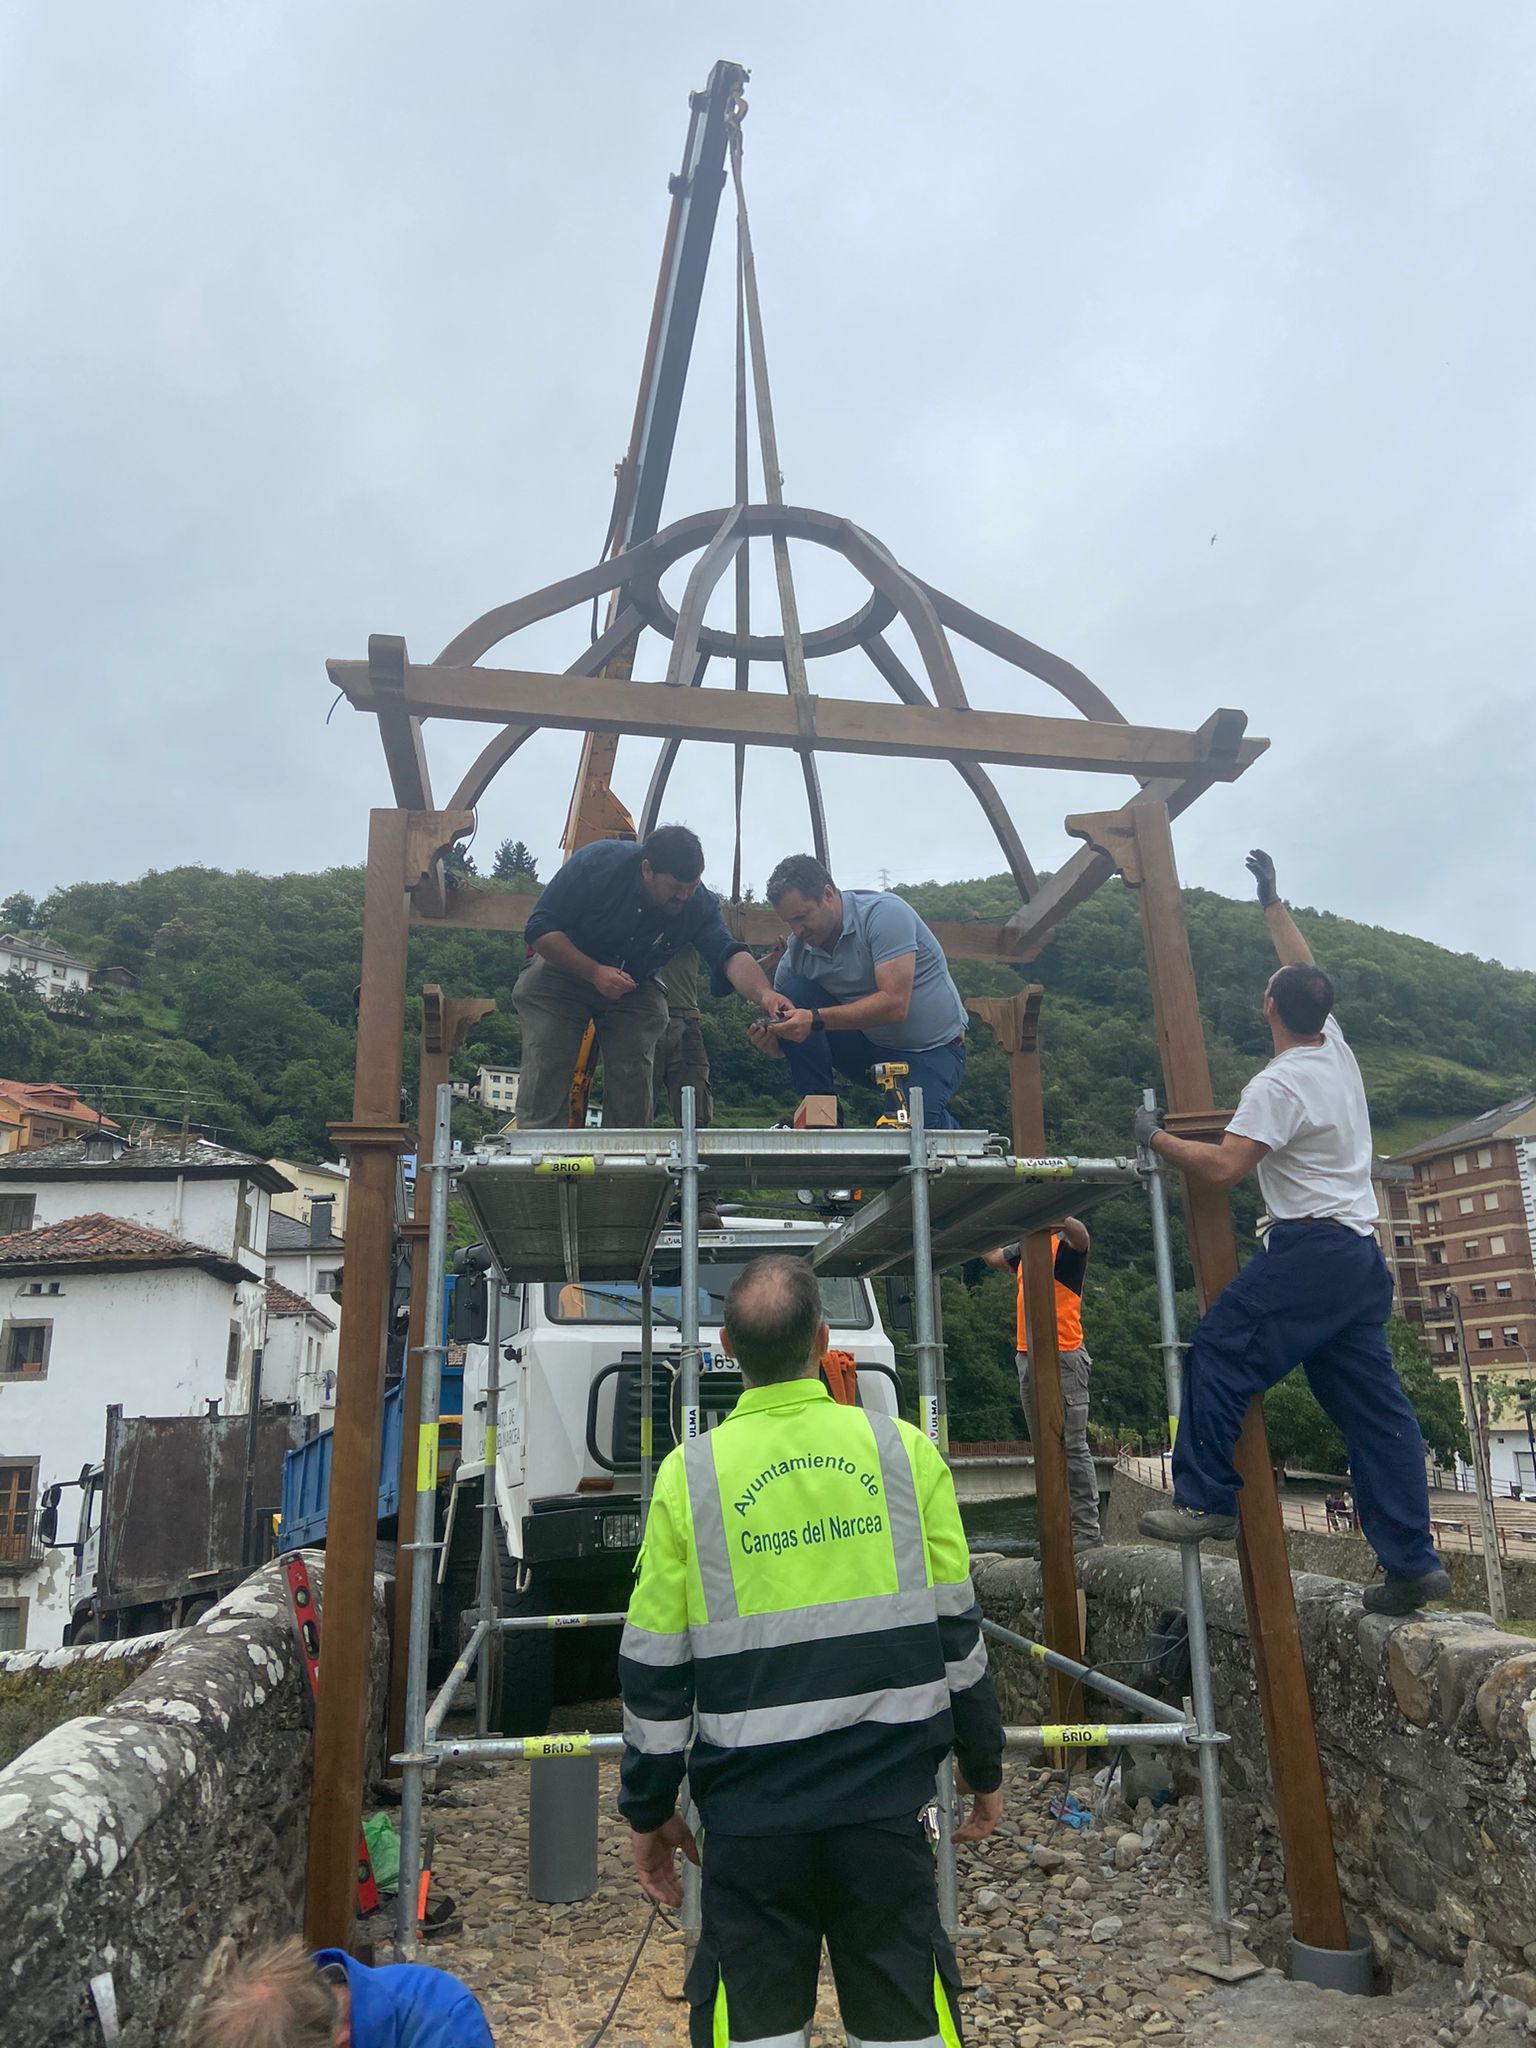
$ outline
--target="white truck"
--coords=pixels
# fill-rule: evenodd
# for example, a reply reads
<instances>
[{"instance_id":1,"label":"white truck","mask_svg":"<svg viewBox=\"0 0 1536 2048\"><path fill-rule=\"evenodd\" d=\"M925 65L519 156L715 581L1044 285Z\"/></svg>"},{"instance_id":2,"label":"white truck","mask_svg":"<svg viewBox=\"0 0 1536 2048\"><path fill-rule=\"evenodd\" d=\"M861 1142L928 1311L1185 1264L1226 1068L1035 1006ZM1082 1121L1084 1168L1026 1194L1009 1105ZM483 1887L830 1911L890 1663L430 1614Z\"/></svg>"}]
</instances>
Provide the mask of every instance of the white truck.
<instances>
[{"instance_id":1,"label":"white truck","mask_svg":"<svg viewBox=\"0 0 1536 2048\"><path fill-rule=\"evenodd\" d=\"M501 1352L494 1479L501 1613L559 1615L622 1610L626 1606L639 1547L641 1313L639 1288L632 1283L576 1284L547 1281L513 1286L502 1295L499 1334ZM616 1689L617 1628L518 1630L503 1635L498 1721L506 1735L544 1732L553 1702L607 1696ZM485 1467L483 1457L487 1348L484 1341L467 1346L463 1386L463 1459L448 1482L437 1638L440 1658L466 1637L464 1615L476 1605ZM699 1236L701 1407L706 1428L730 1412L740 1391L740 1375L718 1347L724 1294L746 1260L767 1251L808 1252L828 1226L819 1221L740 1217ZM868 1280L824 1277L820 1283L833 1347L854 1355L859 1403L871 1411L896 1414L901 1400L893 1349ZM653 1439L657 1463L678 1438L680 1240L675 1230L660 1236L653 1264Z\"/></svg>"}]
</instances>

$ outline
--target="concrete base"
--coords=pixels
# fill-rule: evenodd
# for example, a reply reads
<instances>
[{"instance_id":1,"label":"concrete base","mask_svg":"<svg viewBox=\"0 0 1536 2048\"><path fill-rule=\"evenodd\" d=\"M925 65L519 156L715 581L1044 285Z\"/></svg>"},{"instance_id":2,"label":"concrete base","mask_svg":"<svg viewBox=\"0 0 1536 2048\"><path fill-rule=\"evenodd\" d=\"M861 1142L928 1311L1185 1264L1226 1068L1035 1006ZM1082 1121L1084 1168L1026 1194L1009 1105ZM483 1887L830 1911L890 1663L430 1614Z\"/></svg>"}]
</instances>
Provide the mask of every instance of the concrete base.
<instances>
[{"instance_id":1,"label":"concrete base","mask_svg":"<svg viewBox=\"0 0 1536 2048\"><path fill-rule=\"evenodd\" d=\"M1223 1960L1213 1952L1205 1952L1185 1958L1190 1969L1223 1983L1238 1983L1255 1976L1263 1974L1266 1966L1249 1950L1239 1942L1233 1941L1229 1960Z\"/></svg>"}]
</instances>

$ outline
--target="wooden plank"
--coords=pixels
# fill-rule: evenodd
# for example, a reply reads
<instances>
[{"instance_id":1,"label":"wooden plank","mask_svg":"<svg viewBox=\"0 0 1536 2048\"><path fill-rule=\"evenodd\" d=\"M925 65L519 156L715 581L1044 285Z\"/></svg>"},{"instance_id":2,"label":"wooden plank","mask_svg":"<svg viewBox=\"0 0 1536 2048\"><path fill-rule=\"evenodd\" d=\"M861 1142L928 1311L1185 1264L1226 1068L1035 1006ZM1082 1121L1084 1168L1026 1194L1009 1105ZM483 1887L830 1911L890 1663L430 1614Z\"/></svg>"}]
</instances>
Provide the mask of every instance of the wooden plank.
<instances>
[{"instance_id":1,"label":"wooden plank","mask_svg":"<svg viewBox=\"0 0 1536 2048\"><path fill-rule=\"evenodd\" d=\"M435 928L514 933L522 931L538 899L537 895L489 888L460 887L449 890L445 915L439 919L412 904L411 922ZM1007 963L1016 957L1016 951L1007 944L1005 926L980 920L961 923L938 920L929 926L949 959ZM785 935L785 926L769 905L721 905L726 926L752 946L765 948L778 943Z\"/></svg>"},{"instance_id":2,"label":"wooden plank","mask_svg":"<svg viewBox=\"0 0 1536 2048\"><path fill-rule=\"evenodd\" d=\"M892 757L983 760L1011 765L1178 778L1236 779L1268 746L1263 740L1244 740L1231 753L1213 758L1210 736L1163 728L940 706L895 706L819 696L795 704L783 695L711 689L676 689L662 683L613 681L531 671L412 664L407 668L404 703L411 716L501 723L526 720L545 727L803 749L808 742L820 750ZM332 661L328 672L358 710L377 711L377 697L364 662Z\"/></svg>"},{"instance_id":3,"label":"wooden plank","mask_svg":"<svg viewBox=\"0 0 1536 2048\"><path fill-rule=\"evenodd\" d=\"M1326 1796L1282 1521L1260 1403L1251 1403L1234 1459L1241 1480L1239 1554L1295 1935L1314 1947L1343 1949L1347 1940ZM1215 1106L1166 806L1148 802L1128 806L1135 837L1143 933L1168 1107L1181 1115L1210 1114ZM1200 1182L1185 1180L1186 1223L1200 1298L1208 1306L1238 1272L1237 1250L1227 1194Z\"/></svg>"}]
</instances>

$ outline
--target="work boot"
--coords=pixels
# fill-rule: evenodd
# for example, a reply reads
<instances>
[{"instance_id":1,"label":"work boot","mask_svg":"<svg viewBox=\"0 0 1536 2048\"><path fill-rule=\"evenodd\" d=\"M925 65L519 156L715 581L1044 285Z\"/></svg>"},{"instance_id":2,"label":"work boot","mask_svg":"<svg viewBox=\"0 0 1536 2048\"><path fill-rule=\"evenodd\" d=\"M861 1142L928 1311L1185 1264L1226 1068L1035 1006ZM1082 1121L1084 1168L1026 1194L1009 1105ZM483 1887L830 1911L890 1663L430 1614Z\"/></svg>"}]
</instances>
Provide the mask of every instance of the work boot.
<instances>
[{"instance_id":1,"label":"work boot","mask_svg":"<svg viewBox=\"0 0 1536 2048\"><path fill-rule=\"evenodd\" d=\"M1140 1533L1157 1541L1181 1545L1209 1540L1225 1541L1235 1538L1238 1526L1237 1515L1210 1512L1175 1504L1164 1508L1149 1510L1140 1517L1138 1527Z\"/></svg>"},{"instance_id":2,"label":"work boot","mask_svg":"<svg viewBox=\"0 0 1536 2048\"><path fill-rule=\"evenodd\" d=\"M1365 1610L1372 1613L1399 1616L1414 1612L1432 1603L1449 1599L1452 1583L1447 1572L1439 1568L1418 1576L1387 1575L1382 1583L1365 1588L1362 1599Z\"/></svg>"}]
</instances>

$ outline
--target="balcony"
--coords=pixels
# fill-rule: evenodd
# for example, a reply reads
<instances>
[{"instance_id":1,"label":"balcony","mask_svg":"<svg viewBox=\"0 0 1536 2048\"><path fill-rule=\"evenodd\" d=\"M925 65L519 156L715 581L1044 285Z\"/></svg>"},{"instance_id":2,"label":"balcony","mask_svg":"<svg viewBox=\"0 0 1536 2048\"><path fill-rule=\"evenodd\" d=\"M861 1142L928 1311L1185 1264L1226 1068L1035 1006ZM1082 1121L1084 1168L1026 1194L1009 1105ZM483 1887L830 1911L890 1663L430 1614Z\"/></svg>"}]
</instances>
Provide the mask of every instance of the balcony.
<instances>
[{"instance_id":1,"label":"balcony","mask_svg":"<svg viewBox=\"0 0 1536 2048\"><path fill-rule=\"evenodd\" d=\"M26 1572L37 1568L43 1561L45 1554L33 1527L18 1533L0 1531L0 1573Z\"/></svg>"}]
</instances>

